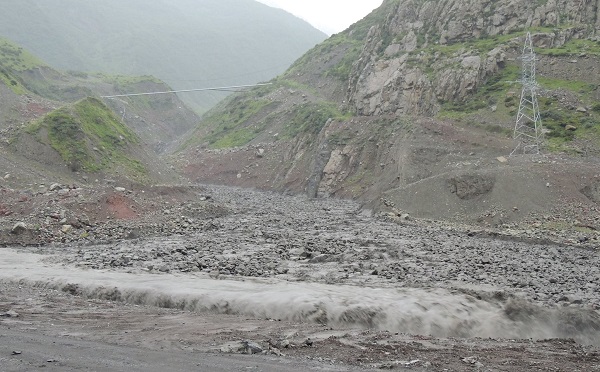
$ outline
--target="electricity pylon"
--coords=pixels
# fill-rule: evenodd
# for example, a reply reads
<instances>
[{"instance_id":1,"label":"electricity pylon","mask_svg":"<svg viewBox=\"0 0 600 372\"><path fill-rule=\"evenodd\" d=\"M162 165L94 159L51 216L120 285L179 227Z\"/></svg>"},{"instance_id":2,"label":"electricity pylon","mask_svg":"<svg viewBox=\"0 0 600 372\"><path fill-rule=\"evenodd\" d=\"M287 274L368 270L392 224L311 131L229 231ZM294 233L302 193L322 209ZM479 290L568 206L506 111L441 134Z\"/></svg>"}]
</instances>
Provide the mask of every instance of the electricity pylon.
<instances>
[{"instance_id":1,"label":"electricity pylon","mask_svg":"<svg viewBox=\"0 0 600 372\"><path fill-rule=\"evenodd\" d=\"M538 104L537 95L537 91L539 87L536 80L536 55L533 46L531 35L528 31L521 59L522 59L522 74L521 78L522 90L519 107L514 132L514 138L518 143L511 155L521 152L525 154L539 154L542 138L542 126Z\"/></svg>"}]
</instances>

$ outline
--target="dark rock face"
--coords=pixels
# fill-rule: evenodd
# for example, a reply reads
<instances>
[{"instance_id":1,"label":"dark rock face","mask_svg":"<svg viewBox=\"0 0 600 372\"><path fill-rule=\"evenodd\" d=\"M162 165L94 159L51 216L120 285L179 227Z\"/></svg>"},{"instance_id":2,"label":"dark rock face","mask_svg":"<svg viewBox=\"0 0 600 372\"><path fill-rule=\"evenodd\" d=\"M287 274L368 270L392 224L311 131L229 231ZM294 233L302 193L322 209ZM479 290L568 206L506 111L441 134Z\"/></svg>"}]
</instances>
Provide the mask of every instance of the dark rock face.
<instances>
[{"instance_id":1,"label":"dark rock face","mask_svg":"<svg viewBox=\"0 0 600 372\"><path fill-rule=\"evenodd\" d=\"M495 183L495 178L492 176L466 174L450 178L448 181L450 187L450 191L455 194L461 199L465 200L474 198L491 192Z\"/></svg>"}]
</instances>

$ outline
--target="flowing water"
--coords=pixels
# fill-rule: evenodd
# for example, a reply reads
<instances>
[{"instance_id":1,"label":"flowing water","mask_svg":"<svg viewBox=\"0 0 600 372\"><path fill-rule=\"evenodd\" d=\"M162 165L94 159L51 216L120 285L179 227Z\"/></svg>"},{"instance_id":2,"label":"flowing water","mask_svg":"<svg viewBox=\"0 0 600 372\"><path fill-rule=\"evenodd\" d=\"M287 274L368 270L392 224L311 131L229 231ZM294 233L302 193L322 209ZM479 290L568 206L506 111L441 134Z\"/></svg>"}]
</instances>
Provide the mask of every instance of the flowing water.
<instances>
[{"instance_id":1,"label":"flowing water","mask_svg":"<svg viewBox=\"0 0 600 372\"><path fill-rule=\"evenodd\" d=\"M539 339L568 337L587 344L600 344L600 317L597 312L580 309L546 309L523 301L509 300L491 295L483 300L464 293L436 288L427 289L409 288L379 288L300 282L290 282L273 279L215 280L200 274L138 274L110 271L88 270L44 263L43 256L3 248L0 264L0 280L33 284L38 287L62 290L87 297L195 311L204 311L276 319L319 322L337 327L357 327L442 337L532 338Z\"/></svg>"}]
</instances>

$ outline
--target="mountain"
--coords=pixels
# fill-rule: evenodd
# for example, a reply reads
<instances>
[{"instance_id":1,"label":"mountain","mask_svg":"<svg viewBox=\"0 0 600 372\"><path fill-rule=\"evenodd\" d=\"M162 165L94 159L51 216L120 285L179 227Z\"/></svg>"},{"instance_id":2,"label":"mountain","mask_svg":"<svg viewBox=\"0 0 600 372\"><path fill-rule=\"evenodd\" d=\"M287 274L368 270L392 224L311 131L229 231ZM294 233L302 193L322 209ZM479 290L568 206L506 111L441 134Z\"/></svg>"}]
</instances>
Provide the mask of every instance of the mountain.
<instances>
[{"instance_id":1,"label":"mountain","mask_svg":"<svg viewBox=\"0 0 600 372\"><path fill-rule=\"evenodd\" d=\"M150 2L139 0L120 1L36 0L4 1L0 18L0 34L18 43L55 67L61 69L124 75L151 75L157 77L175 89L190 89L250 84L270 79L282 72L304 52L326 38L324 34L303 21L281 10L269 7L251 0L158 0ZM224 92L199 92L182 95L183 99L198 112L203 112L225 96Z\"/></svg>"},{"instance_id":2,"label":"mountain","mask_svg":"<svg viewBox=\"0 0 600 372\"><path fill-rule=\"evenodd\" d=\"M542 1L537 2L462 0L385 0L382 6L354 25L313 48L268 86L231 97L207 114L201 124L181 147L178 159L181 169L196 180L268 189L355 198L382 212L497 226L532 222L550 226L575 226L581 223L600 228L597 218L600 184L596 163L600 152L600 48L598 32L600 21L597 2ZM527 32L531 32L538 59L539 104L545 133L544 156L509 156L516 145L512 138L520 95L521 55Z\"/></svg>"},{"instance_id":3,"label":"mountain","mask_svg":"<svg viewBox=\"0 0 600 372\"><path fill-rule=\"evenodd\" d=\"M99 95L112 95L131 89L148 89L167 90L172 89L164 83L150 76L137 77L98 75L74 72L67 73L56 70L21 47L5 39L0 38L0 169L10 175L10 179L20 184L38 182L42 179L61 179L82 181L86 174L140 182L172 181L176 176L158 155L166 150L170 142L197 124L199 118L173 95L133 97L125 99L100 99Z\"/></svg>"}]
</instances>

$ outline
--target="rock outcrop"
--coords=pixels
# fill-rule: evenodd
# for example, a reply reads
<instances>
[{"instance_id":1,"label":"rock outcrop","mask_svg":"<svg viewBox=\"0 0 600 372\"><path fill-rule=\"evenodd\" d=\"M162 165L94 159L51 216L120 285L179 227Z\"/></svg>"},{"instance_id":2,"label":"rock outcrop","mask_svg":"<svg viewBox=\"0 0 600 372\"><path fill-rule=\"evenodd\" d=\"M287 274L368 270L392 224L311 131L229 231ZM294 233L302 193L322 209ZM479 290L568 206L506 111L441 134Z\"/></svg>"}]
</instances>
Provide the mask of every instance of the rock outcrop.
<instances>
[{"instance_id":1,"label":"rock outcrop","mask_svg":"<svg viewBox=\"0 0 600 372\"><path fill-rule=\"evenodd\" d=\"M478 45L478 40L512 34L518 39L517 32L529 29L534 30L535 45L542 47L559 47L572 38L596 37L600 24L598 0L578 1L554 0L531 2L511 0L494 1L466 0L426 1L410 0L387 0L382 7L387 8L388 16L385 22L371 27L359 59L355 62L349 83L348 98L359 115L406 114L432 115L438 112L441 102L462 102L505 64L510 43L497 41L496 46Z\"/></svg>"}]
</instances>

